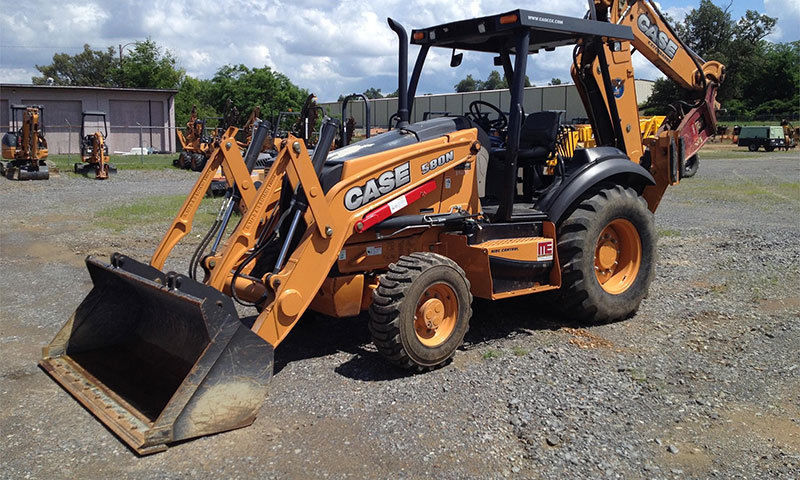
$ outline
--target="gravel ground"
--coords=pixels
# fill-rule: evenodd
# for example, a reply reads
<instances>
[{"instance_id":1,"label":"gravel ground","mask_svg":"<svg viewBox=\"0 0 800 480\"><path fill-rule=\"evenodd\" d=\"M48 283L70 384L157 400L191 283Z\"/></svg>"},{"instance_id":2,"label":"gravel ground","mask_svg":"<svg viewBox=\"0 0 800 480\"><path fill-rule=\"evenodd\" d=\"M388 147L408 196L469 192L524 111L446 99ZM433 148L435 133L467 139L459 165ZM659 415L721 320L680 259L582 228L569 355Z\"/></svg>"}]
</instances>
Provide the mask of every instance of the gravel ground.
<instances>
[{"instance_id":1,"label":"gravel ground","mask_svg":"<svg viewBox=\"0 0 800 480\"><path fill-rule=\"evenodd\" d=\"M697 176L669 190L655 218L660 235L657 277L638 314L629 320L601 326L577 325L548 314L532 297L492 303L477 302L466 344L449 366L427 374L407 375L385 364L370 343L364 319L304 318L276 352L276 369L267 401L252 427L174 445L167 452L139 459L35 365L43 345L49 342L92 285L82 261L87 254L107 255L116 250L147 260L167 225L158 223L116 231L96 224L96 211L145 196L172 195L187 191L195 178L188 172L121 172L104 183L64 174L47 182L1 182L0 199L7 213L2 228L0 338L0 430L4 438L0 477L13 478L650 478L800 478L800 244L800 158L796 152L772 153L745 159L704 160ZM167 267L184 270L190 245Z\"/></svg>"}]
</instances>

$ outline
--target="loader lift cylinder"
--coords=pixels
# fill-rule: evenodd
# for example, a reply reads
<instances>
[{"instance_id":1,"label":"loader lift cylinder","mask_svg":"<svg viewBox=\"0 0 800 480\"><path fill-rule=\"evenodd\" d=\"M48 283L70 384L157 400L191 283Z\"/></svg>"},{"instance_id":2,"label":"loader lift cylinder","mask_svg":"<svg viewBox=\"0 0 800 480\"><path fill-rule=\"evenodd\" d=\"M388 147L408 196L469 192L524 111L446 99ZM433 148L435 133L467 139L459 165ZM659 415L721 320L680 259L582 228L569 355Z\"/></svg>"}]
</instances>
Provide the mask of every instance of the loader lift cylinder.
<instances>
[{"instance_id":1,"label":"loader lift cylinder","mask_svg":"<svg viewBox=\"0 0 800 480\"><path fill-rule=\"evenodd\" d=\"M294 192L293 199L291 206L294 210L288 232L282 245L272 273L278 273L282 269L290 247L296 234L300 221L308 206L307 202L304 199L305 194L301 185L298 185ZM328 119L323 122L319 139L312 158L312 163L315 173L319 177L331 146L335 138L338 128L337 122L332 119Z\"/></svg>"},{"instance_id":2,"label":"loader lift cylinder","mask_svg":"<svg viewBox=\"0 0 800 480\"><path fill-rule=\"evenodd\" d=\"M252 172L264 142L269 133L270 127L268 123L263 121L256 121L255 130L245 153L244 158L248 173ZM238 190L238 186L235 185L227 190L225 198L224 210L221 216L221 222L216 233L214 242L211 249L211 254L216 253L232 214L234 207L241 196Z\"/></svg>"}]
</instances>

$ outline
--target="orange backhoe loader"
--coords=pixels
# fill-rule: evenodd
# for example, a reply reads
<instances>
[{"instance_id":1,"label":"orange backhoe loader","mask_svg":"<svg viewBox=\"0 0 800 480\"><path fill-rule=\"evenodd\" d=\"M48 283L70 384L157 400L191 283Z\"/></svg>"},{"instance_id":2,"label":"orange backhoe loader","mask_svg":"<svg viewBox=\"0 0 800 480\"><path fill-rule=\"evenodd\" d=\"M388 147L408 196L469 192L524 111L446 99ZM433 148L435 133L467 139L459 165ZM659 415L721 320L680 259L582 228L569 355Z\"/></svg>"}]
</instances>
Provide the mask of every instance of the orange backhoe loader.
<instances>
[{"instance_id":1,"label":"orange backhoe loader","mask_svg":"<svg viewBox=\"0 0 800 480\"><path fill-rule=\"evenodd\" d=\"M0 174L10 179L25 180L43 180L49 178L49 170L46 160L48 155L47 144L44 135L44 122L43 117L44 107L40 105L12 105L10 109L11 117L10 131L3 135L2 142L2 158L9 161L0 163Z\"/></svg>"},{"instance_id":2,"label":"orange backhoe loader","mask_svg":"<svg viewBox=\"0 0 800 480\"><path fill-rule=\"evenodd\" d=\"M719 63L701 61L671 32L651 2L596 1L585 19L521 10L413 30L410 41L420 49L408 80L408 32L391 18L388 25L399 37L398 122L393 130L330 152L339 125L325 118L314 154L294 135L275 142L277 154L259 188L249 179L254 160L251 148L243 158L235 142L236 127L227 129L148 265L116 252L108 263L90 257L85 260L95 286L43 354L40 366L140 454L164 450L169 443L251 424L266 394L275 350L308 309L343 318L365 311L376 349L392 364L419 371L438 367L449 361L461 344L471 316L472 298L499 299L549 291L558 296L556 304L571 321L615 321L635 314L654 276L656 239L653 215L666 188L679 182L682 165L715 130L715 93L725 71ZM452 50L451 65L458 66L462 52L492 52L510 84L510 108L480 103L466 116L440 117L410 124L415 92L430 48ZM528 55L566 45L574 46L573 73L598 142L596 148L564 149L558 114L522 111ZM657 135L642 142L630 54L635 47L670 77L698 94L691 108L669 120ZM230 216L226 205L191 259L188 275L161 271L170 252L187 233L216 168L221 164L244 213L229 236L224 235ZM253 307L258 316L253 322L240 320L233 302ZM486 130L500 133L492 140ZM537 295L528 297L535 309Z\"/></svg>"},{"instance_id":3,"label":"orange backhoe loader","mask_svg":"<svg viewBox=\"0 0 800 480\"><path fill-rule=\"evenodd\" d=\"M82 120L80 133L81 145L80 143L81 162L74 163L74 172L77 174L85 174L94 173L96 179L104 180L108 178L109 173L116 173L117 169L114 165L109 163L108 148L106 141L108 137L108 127L105 112L99 111L84 111L82 114ZM87 134L87 119L102 119L103 131L97 130L91 134Z\"/></svg>"}]
</instances>

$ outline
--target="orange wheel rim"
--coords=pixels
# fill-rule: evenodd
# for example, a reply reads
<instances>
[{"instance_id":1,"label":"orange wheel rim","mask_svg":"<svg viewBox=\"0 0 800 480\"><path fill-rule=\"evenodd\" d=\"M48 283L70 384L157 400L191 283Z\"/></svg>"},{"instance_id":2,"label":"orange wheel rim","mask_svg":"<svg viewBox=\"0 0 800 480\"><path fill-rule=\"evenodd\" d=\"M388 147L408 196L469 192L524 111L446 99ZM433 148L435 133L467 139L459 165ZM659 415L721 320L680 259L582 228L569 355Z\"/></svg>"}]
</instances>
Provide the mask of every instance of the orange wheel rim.
<instances>
[{"instance_id":1,"label":"orange wheel rim","mask_svg":"<svg viewBox=\"0 0 800 480\"><path fill-rule=\"evenodd\" d=\"M613 294L620 294L626 291L634 282L640 268L642 256L642 249L641 242L638 232L632 223L625 219L619 218L613 220L601 231L596 244L594 259L594 267L596 278L603 289L607 292Z\"/></svg>"},{"instance_id":2,"label":"orange wheel rim","mask_svg":"<svg viewBox=\"0 0 800 480\"><path fill-rule=\"evenodd\" d=\"M445 283L437 283L430 286L424 291L417 304L414 319L414 326L417 338L424 345L430 347L436 347L444 343L454 331L458 314L458 301L454 289Z\"/></svg>"}]
</instances>

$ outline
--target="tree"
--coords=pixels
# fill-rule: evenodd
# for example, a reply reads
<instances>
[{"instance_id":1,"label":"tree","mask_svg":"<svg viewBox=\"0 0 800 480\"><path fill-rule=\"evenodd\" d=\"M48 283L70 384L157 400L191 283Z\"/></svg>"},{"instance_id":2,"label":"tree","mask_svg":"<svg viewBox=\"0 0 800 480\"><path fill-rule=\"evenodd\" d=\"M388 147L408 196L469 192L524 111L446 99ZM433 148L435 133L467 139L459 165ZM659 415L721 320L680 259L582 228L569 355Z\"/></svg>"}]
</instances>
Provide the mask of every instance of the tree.
<instances>
[{"instance_id":1,"label":"tree","mask_svg":"<svg viewBox=\"0 0 800 480\"><path fill-rule=\"evenodd\" d=\"M470 73L467 77L458 82L454 87L455 91L460 93L465 92L471 92L475 91L479 89L478 87L480 82L476 81Z\"/></svg>"},{"instance_id":2,"label":"tree","mask_svg":"<svg viewBox=\"0 0 800 480\"><path fill-rule=\"evenodd\" d=\"M100 86L111 87L116 86L116 75L118 63L113 47L109 47L104 51L91 49L89 45L85 43L83 51L75 55L71 55L64 53L53 54L53 62L49 65L36 65L36 69L43 75L32 77L32 83L36 85L43 85L47 83L48 78L52 78L55 85L85 86Z\"/></svg>"},{"instance_id":3,"label":"tree","mask_svg":"<svg viewBox=\"0 0 800 480\"><path fill-rule=\"evenodd\" d=\"M208 104L218 112L225 112L227 100L231 100L233 106L241 113L249 112L256 106L260 106L263 115L289 109L300 110L309 92L293 84L285 75L274 71L269 67L255 68L251 69L242 64L238 65L227 65L220 67L212 79L207 100Z\"/></svg>"},{"instance_id":4,"label":"tree","mask_svg":"<svg viewBox=\"0 0 800 480\"><path fill-rule=\"evenodd\" d=\"M377 89L373 87L371 87L363 92L363 95L369 99L375 99L384 98L383 94L381 93L381 89Z\"/></svg>"},{"instance_id":5,"label":"tree","mask_svg":"<svg viewBox=\"0 0 800 480\"><path fill-rule=\"evenodd\" d=\"M190 76L185 76L179 87L178 92L175 97L175 105L176 125L183 126L189 121L191 113L191 109L196 106L197 112L199 118L220 116L221 112L216 111L210 104L211 98L211 91L213 87L211 80L204 80L196 79Z\"/></svg>"},{"instance_id":6,"label":"tree","mask_svg":"<svg viewBox=\"0 0 800 480\"><path fill-rule=\"evenodd\" d=\"M507 79L496 70L492 70L485 81L473 78L471 74L469 75L454 86L455 92L468 92L490 90L507 89L509 86ZM526 74L524 87L528 87L532 86L529 78Z\"/></svg>"},{"instance_id":7,"label":"tree","mask_svg":"<svg viewBox=\"0 0 800 480\"><path fill-rule=\"evenodd\" d=\"M508 88L508 84L505 78L501 76L499 72L495 70L492 70L487 78L487 80L481 83L479 90L489 90L506 89Z\"/></svg>"},{"instance_id":8,"label":"tree","mask_svg":"<svg viewBox=\"0 0 800 480\"><path fill-rule=\"evenodd\" d=\"M550 85L552 86L557 85L561 85L562 83L561 79L557 78L552 78L549 84Z\"/></svg>"},{"instance_id":9,"label":"tree","mask_svg":"<svg viewBox=\"0 0 800 480\"><path fill-rule=\"evenodd\" d=\"M177 67L177 60L169 50L164 50L155 43L149 37L146 41L136 42L131 52L123 58L118 70L118 86L137 88L155 88L170 89L178 87L185 74L184 70Z\"/></svg>"}]
</instances>

